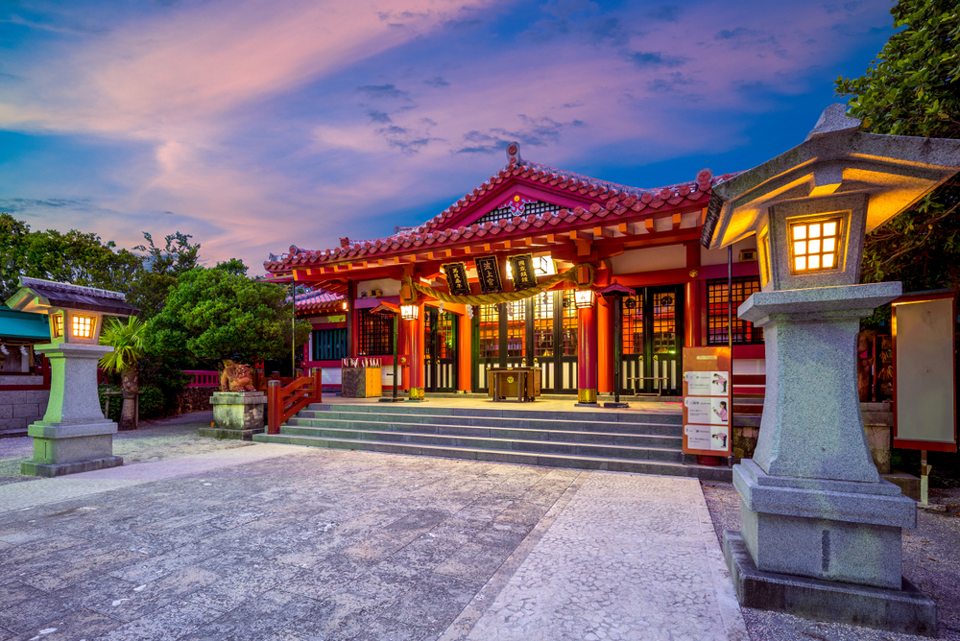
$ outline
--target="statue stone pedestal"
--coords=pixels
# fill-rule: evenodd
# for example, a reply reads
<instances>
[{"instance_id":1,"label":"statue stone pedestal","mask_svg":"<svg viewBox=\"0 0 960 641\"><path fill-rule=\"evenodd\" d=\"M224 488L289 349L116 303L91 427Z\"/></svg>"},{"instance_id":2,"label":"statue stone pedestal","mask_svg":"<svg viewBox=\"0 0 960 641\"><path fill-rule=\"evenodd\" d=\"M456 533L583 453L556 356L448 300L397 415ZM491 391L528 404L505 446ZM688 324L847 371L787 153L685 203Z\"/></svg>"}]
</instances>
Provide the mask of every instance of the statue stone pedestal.
<instances>
[{"instance_id":1,"label":"statue stone pedestal","mask_svg":"<svg viewBox=\"0 0 960 641\"><path fill-rule=\"evenodd\" d=\"M214 415L214 423L212 428L200 428L199 435L205 437L251 441L254 434L264 433L264 407L267 402L265 393L254 391L252 392L215 392L210 399Z\"/></svg>"},{"instance_id":2,"label":"statue stone pedestal","mask_svg":"<svg viewBox=\"0 0 960 641\"><path fill-rule=\"evenodd\" d=\"M916 505L894 485L880 479L866 441L856 385L856 343L860 319L901 294L900 282L761 292L754 294L740 307L739 316L763 328L766 347L766 395L755 457L734 467L734 484L741 498L741 533L724 532L724 551L742 606L783 609L799 616L863 625L916 634L936 634L936 609L931 599L915 590L901 576L901 529L916 526Z\"/></svg>"},{"instance_id":3,"label":"statue stone pedestal","mask_svg":"<svg viewBox=\"0 0 960 641\"><path fill-rule=\"evenodd\" d=\"M51 368L51 387L48 405L43 419L28 426L28 434L33 438L34 452L32 460L21 463L21 472L27 475L51 477L118 466L123 464L123 459L112 454L112 439L117 430L117 424L104 418L97 394L97 365L101 356L112 351L113 347L87 344L58 343L38 345L34 349L49 357Z\"/></svg>"}]
</instances>

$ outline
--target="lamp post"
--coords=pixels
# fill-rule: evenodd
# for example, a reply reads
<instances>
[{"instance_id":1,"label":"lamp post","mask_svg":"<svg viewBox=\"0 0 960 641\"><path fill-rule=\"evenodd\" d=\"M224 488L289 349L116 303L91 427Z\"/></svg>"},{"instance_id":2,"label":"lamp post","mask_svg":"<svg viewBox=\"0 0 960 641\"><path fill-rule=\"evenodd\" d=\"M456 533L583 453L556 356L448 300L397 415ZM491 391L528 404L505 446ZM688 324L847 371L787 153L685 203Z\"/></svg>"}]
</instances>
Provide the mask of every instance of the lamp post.
<instances>
[{"instance_id":1,"label":"lamp post","mask_svg":"<svg viewBox=\"0 0 960 641\"><path fill-rule=\"evenodd\" d=\"M52 371L49 401L43 419L28 426L28 434L34 439L33 458L20 464L23 474L50 477L123 465L123 459L112 454L112 437L117 431L117 424L103 417L97 393L97 363L103 355L114 350L98 343L105 315L129 316L140 311L125 302L125 297L120 293L63 283L23 277L20 282L20 288L7 302L8 306L19 311L46 313L49 319L51 341L46 344L36 345L35 349L49 357Z\"/></svg>"},{"instance_id":2,"label":"lamp post","mask_svg":"<svg viewBox=\"0 0 960 641\"><path fill-rule=\"evenodd\" d=\"M622 298L634 294L632 290L614 281L612 284L600 290L600 294L612 304L614 313L614 394L615 398L613 403L604 403L605 408L624 408L629 407L628 403L620 402L619 392L621 388L622 360Z\"/></svg>"},{"instance_id":3,"label":"lamp post","mask_svg":"<svg viewBox=\"0 0 960 641\"><path fill-rule=\"evenodd\" d=\"M401 309L397 306L393 304L385 302L381 302L370 312L375 314L388 315L392 317L393 344L393 363L392 367L393 387L392 396L389 398L379 398L380 402L399 402L403 400L398 397L398 385L397 381L399 356L398 355L399 345L399 322L401 315Z\"/></svg>"},{"instance_id":4,"label":"lamp post","mask_svg":"<svg viewBox=\"0 0 960 641\"><path fill-rule=\"evenodd\" d=\"M423 402L425 396L422 381L422 358L420 342L419 309L419 303L407 303L400 306L401 316L403 320L408 322L408 329L410 337L410 384L408 402Z\"/></svg>"},{"instance_id":5,"label":"lamp post","mask_svg":"<svg viewBox=\"0 0 960 641\"><path fill-rule=\"evenodd\" d=\"M595 293L593 289L588 286L582 286L574 294L575 304L578 310L578 343L577 347L578 363L578 397L576 406L597 407L597 344L596 315L594 307Z\"/></svg>"},{"instance_id":6,"label":"lamp post","mask_svg":"<svg viewBox=\"0 0 960 641\"><path fill-rule=\"evenodd\" d=\"M809 618L843 622L918 634L936 630L935 604L906 581L901 575L901 529L916 526L916 503L902 495L899 487L880 479L867 446L856 383L856 348L860 319L901 294L901 283L858 284L865 233L886 222L953 175L960 167L960 140L940 140L859 133L859 121L846 117L843 105L828 107L805 142L786 153L714 187L701 242L716 250L756 233L760 251L761 289L739 307L739 317L763 328L766 354L766 395L755 456L734 467L734 483L741 500L741 532L724 532L724 553L743 606L783 610Z\"/></svg>"}]
</instances>

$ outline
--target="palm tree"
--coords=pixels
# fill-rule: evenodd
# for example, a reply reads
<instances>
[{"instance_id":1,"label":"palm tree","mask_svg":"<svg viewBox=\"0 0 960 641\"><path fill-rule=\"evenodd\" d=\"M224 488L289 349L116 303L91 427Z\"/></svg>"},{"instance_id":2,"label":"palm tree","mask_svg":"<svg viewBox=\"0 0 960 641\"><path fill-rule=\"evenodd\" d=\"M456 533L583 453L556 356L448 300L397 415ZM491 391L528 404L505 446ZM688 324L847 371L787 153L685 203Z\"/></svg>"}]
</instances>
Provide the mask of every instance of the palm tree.
<instances>
[{"instance_id":1,"label":"palm tree","mask_svg":"<svg viewBox=\"0 0 960 641\"><path fill-rule=\"evenodd\" d=\"M138 390L138 361L144 354L144 338L146 323L131 315L126 324L114 318L101 334L100 343L115 347L113 351L101 357L100 364L104 368L120 372L123 403L119 425L119 429L130 429L134 424L135 401Z\"/></svg>"}]
</instances>

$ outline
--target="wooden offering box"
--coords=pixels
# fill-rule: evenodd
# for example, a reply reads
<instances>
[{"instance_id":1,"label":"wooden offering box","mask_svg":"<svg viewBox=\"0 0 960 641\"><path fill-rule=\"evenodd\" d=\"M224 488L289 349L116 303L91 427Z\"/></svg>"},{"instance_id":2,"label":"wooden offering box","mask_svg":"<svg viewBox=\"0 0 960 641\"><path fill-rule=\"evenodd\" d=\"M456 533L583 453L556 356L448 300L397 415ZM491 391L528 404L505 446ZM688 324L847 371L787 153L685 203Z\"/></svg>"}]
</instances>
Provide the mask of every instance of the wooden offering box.
<instances>
[{"instance_id":1,"label":"wooden offering box","mask_svg":"<svg viewBox=\"0 0 960 641\"><path fill-rule=\"evenodd\" d=\"M515 399L521 402L532 401L541 394L541 377L542 373L539 368L517 368L501 369L487 370L489 384L488 395L492 397L495 402L506 399Z\"/></svg>"},{"instance_id":2,"label":"wooden offering box","mask_svg":"<svg viewBox=\"0 0 960 641\"><path fill-rule=\"evenodd\" d=\"M344 358L342 362L342 396L356 398L378 397L382 396L381 360L376 358Z\"/></svg>"}]
</instances>

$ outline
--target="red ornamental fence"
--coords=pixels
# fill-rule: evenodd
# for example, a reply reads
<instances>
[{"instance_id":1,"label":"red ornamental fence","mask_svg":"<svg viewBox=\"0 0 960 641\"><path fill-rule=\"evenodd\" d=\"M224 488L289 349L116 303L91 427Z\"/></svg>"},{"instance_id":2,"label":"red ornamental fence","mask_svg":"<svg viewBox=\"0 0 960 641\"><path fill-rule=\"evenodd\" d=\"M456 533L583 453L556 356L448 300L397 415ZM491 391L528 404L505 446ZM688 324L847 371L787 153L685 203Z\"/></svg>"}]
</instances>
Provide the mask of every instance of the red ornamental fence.
<instances>
[{"instance_id":1,"label":"red ornamental fence","mask_svg":"<svg viewBox=\"0 0 960 641\"><path fill-rule=\"evenodd\" d=\"M193 376L193 381L185 387L192 388L219 387L219 372L215 371L189 370L183 370L183 374L188 374Z\"/></svg>"},{"instance_id":2,"label":"red ornamental fence","mask_svg":"<svg viewBox=\"0 0 960 641\"><path fill-rule=\"evenodd\" d=\"M268 414L267 421L267 434L279 434L281 425L298 412L309 404L322 402L321 383L321 369L313 368L310 375L298 378L283 387L279 380L268 380L267 385Z\"/></svg>"}]
</instances>

